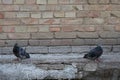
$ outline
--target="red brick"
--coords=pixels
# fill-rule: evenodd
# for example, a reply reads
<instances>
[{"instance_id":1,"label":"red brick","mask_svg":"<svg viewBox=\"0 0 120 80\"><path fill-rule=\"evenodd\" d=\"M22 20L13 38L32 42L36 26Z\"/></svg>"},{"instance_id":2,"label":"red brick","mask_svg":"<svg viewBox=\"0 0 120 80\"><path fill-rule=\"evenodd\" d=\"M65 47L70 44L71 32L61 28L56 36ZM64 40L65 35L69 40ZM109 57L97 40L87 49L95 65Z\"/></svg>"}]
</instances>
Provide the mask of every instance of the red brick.
<instances>
[{"instance_id":1,"label":"red brick","mask_svg":"<svg viewBox=\"0 0 120 80\"><path fill-rule=\"evenodd\" d=\"M111 0L111 3L116 4L120 4L120 0Z\"/></svg>"},{"instance_id":2,"label":"red brick","mask_svg":"<svg viewBox=\"0 0 120 80\"><path fill-rule=\"evenodd\" d=\"M97 11L102 10L110 10L111 6L109 5L84 5L84 10L99 10Z\"/></svg>"},{"instance_id":3,"label":"red brick","mask_svg":"<svg viewBox=\"0 0 120 80\"><path fill-rule=\"evenodd\" d=\"M54 12L54 17L57 18L63 18L65 16L64 11L56 11L58 12Z\"/></svg>"},{"instance_id":4,"label":"red brick","mask_svg":"<svg viewBox=\"0 0 120 80\"><path fill-rule=\"evenodd\" d=\"M28 40L16 40L16 44L17 43L21 46L28 46Z\"/></svg>"},{"instance_id":5,"label":"red brick","mask_svg":"<svg viewBox=\"0 0 120 80\"><path fill-rule=\"evenodd\" d=\"M103 31L103 26L101 25L97 25L96 27L96 31L99 31L97 32L102 31Z\"/></svg>"},{"instance_id":6,"label":"red brick","mask_svg":"<svg viewBox=\"0 0 120 80\"><path fill-rule=\"evenodd\" d=\"M3 30L2 26L0 26L0 32L4 31Z\"/></svg>"},{"instance_id":7,"label":"red brick","mask_svg":"<svg viewBox=\"0 0 120 80\"><path fill-rule=\"evenodd\" d=\"M88 4L97 4L98 2L98 0L88 0Z\"/></svg>"},{"instance_id":8,"label":"red brick","mask_svg":"<svg viewBox=\"0 0 120 80\"><path fill-rule=\"evenodd\" d=\"M88 38L86 39L91 38L98 38L99 37L97 33L95 32L78 32L77 35L79 38Z\"/></svg>"},{"instance_id":9,"label":"red brick","mask_svg":"<svg viewBox=\"0 0 120 80\"><path fill-rule=\"evenodd\" d=\"M0 19L3 19L4 18L4 14L2 13L0 13Z\"/></svg>"},{"instance_id":10,"label":"red brick","mask_svg":"<svg viewBox=\"0 0 120 80\"><path fill-rule=\"evenodd\" d=\"M97 40L99 39L84 39L85 46L86 45L96 45L97 44Z\"/></svg>"},{"instance_id":11,"label":"red brick","mask_svg":"<svg viewBox=\"0 0 120 80\"><path fill-rule=\"evenodd\" d=\"M95 31L95 27L85 27L85 31L90 31L91 32Z\"/></svg>"},{"instance_id":12,"label":"red brick","mask_svg":"<svg viewBox=\"0 0 120 80\"><path fill-rule=\"evenodd\" d=\"M20 6L20 11L38 11L39 10L39 6L37 5L31 5L33 6L29 5L20 5L19 8Z\"/></svg>"},{"instance_id":13,"label":"red brick","mask_svg":"<svg viewBox=\"0 0 120 80\"><path fill-rule=\"evenodd\" d=\"M20 23L21 22L17 19L0 19L0 25L19 25Z\"/></svg>"},{"instance_id":14,"label":"red brick","mask_svg":"<svg viewBox=\"0 0 120 80\"><path fill-rule=\"evenodd\" d=\"M59 5L48 5L44 6L40 6L40 8L39 6L40 10L46 10L51 11L52 10L57 11L61 9L61 6ZM44 8L43 9L43 7L44 7Z\"/></svg>"},{"instance_id":15,"label":"red brick","mask_svg":"<svg viewBox=\"0 0 120 80\"><path fill-rule=\"evenodd\" d=\"M60 28L63 28L61 30L65 32L66 32L79 31L85 31L85 30L83 26L75 25L64 25Z\"/></svg>"},{"instance_id":16,"label":"red brick","mask_svg":"<svg viewBox=\"0 0 120 80\"><path fill-rule=\"evenodd\" d=\"M119 11L120 9L120 5L110 5L108 9L108 10Z\"/></svg>"},{"instance_id":17,"label":"red brick","mask_svg":"<svg viewBox=\"0 0 120 80\"><path fill-rule=\"evenodd\" d=\"M39 25L39 32L49 32L49 25Z\"/></svg>"},{"instance_id":18,"label":"red brick","mask_svg":"<svg viewBox=\"0 0 120 80\"><path fill-rule=\"evenodd\" d=\"M7 39L7 34L5 33L0 33L0 39Z\"/></svg>"},{"instance_id":19,"label":"red brick","mask_svg":"<svg viewBox=\"0 0 120 80\"><path fill-rule=\"evenodd\" d=\"M3 32L15 32L15 27L13 26L4 26L3 28Z\"/></svg>"},{"instance_id":20,"label":"red brick","mask_svg":"<svg viewBox=\"0 0 120 80\"><path fill-rule=\"evenodd\" d=\"M61 8L63 11L68 11L79 10L83 10L83 5L62 5Z\"/></svg>"},{"instance_id":21,"label":"red brick","mask_svg":"<svg viewBox=\"0 0 120 80\"><path fill-rule=\"evenodd\" d=\"M54 39L53 41L52 39L50 45L54 45L57 46L57 45L61 46L72 45L72 39L64 39L60 40Z\"/></svg>"},{"instance_id":22,"label":"red brick","mask_svg":"<svg viewBox=\"0 0 120 80\"><path fill-rule=\"evenodd\" d=\"M92 41L91 39L90 41L86 39L87 42L86 43L90 44L90 42L94 44L97 43L97 44L110 45L117 44L117 39L97 39ZM105 47L102 48L105 49ZM106 48L107 48L107 47L106 46ZM111 48L110 47L110 49L111 49ZM108 50L107 49L107 51L108 51Z\"/></svg>"},{"instance_id":23,"label":"red brick","mask_svg":"<svg viewBox=\"0 0 120 80\"><path fill-rule=\"evenodd\" d=\"M53 32L59 32L61 30L60 27L50 27L50 31Z\"/></svg>"},{"instance_id":24,"label":"red brick","mask_svg":"<svg viewBox=\"0 0 120 80\"><path fill-rule=\"evenodd\" d=\"M89 11L87 15L88 15L88 17L92 18L96 18L100 16L100 13L97 11Z\"/></svg>"},{"instance_id":25,"label":"red brick","mask_svg":"<svg viewBox=\"0 0 120 80\"><path fill-rule=\"evenodd\" d=\"M104 31L114 31L114 25L104 25L103 28Z\"/></svg>"},{"instance_id":26,"label":"red brick","mask_svg":"<svg viewBox=\"0 0 120 80\"><path fill-rule=\"evenodd\" d=\"M39 45L44 46L49 46L50 44L50 40L39 40Z\"/></svg>"},{"instance_id":27,"label":"red brick","mask_svg":"<svg viewBox=\"0 0 120 80\"><path fill-rule=\"evenodd\" d=\"M99 3L102 4L107 4L111 1L109 0L99 0Z\"/></svg>"},{"instance_id":28,"label":"red brick","mask_svg":"<svg viewBox=\"0 0 120 80\"><path fill-rule=\"evenodd\" d=\"M74 38L73 43L72 45L76 46L80 45L84 45L85 43L84 44L84 39L75 39Z\"/></svg>"},{"instance_id":29,"label":"red brick","mask_svg":"<svg viewBox=\"0 0 120 80\"><path fill-rule=\"evenodd\" d=\"M91 25L96 25L103 24L105 22L103 18L85 18L84 20L84 24Z\"/></svg>"},{"instance_id":30,"label":"red brick","mask_svg":"<svg viewBox=\"0 0 120 80\"><path fill-rule=\"evenodd\" d=\"M5 18L16 18L16 12L5 12L4 15Z\"/></svg>"},{"instance_id":31,"label":"red brick","mask_svg":"<svg viewBox=\"0 0 120 80\"><path fill-rule=\"evenodd\" d=\"M39 40L29 40L29 45L32 46L38 46L39 44Z\"/></svg>"},{"instance_id":32,"label":"red brick","mask_svg":"<svg viewBox=\"0 0 120 80\"><path fill-rule=\"evenodd\" d=\"M55 34L55 38L66 38L64 39L69 38L76 38L76 33L74 32L56 32Z\"/></svg>"},{"instance_id":33,"label":"red brick","mask_svg":"<svg viewBox=\"0 0 120 80\"><path fill-rule=\"evenodd\" d=\"M19 10L19 6L17 5L0 5L0 11L18 11Z\"/></svg>"},{"instance_id":34,"label":"red brick","mask_svg":"<svg viewBox=\"0 0 120 80\"><path fill-rule=\"evenodd\" d=\"M116 26L115 27L115 31L120 31L120 25Z\"/></svg>"},{"instance_id":35,"label":"red brick","mask_svg":"<svg viewBox=\"0 0 120 80\"><path fill-rule=\"evenodd\" d=\"M61 45L61 40L58 40L54 39L50 41L50 45L56 45L54 46Z\"/></svg>"},{"instance_id":36,"label":"red brick","mask_svg":"<svg viewBox=\"0 0 120 80\"><path fill-rule=\"evenodd\" d=\"M83 18L87 17L88 18L96 18L100 16L100 12L98 11L81 11L77 12L77 17Z\"/></svg>"},{"instance_id":37,"label":"red brick","mask_svg":"<svg viewBox=\"0 0 120 80\"><path fill-rule=\"evenodd\" d=\"M42 12L42 18L53 18L53 12Z\"/></svg>"},{"instance_id":38,"label":"red brick","mask_svg":"<svg viewBox=\"0 0 120 80\"><path fill-rule=\"evenodd\" d=\"M28 26L27 28L27 32L38 32L39 29L38 26Z\"/></svg>"},{"instance_id":39,"label":"red brick","mask_svg":"<svg viewBox=\"0 0 120 80\"><path fill-rule=\"evenodd\" d=\"M16 40L7 40L4 42L8 45L6 46L12 46L13 47L16 42Z\"/></svg>"},{"instance_id":40,"label":"red brick","mask_svg":"<svg viewBox=\"0 0 120 80\"><path fill-rule=\"evenodd\" d=\"M73 12L69 11L71 12L65 12L65 17L68 18L75 18L76 16L76 12L72 11Z\"/></svg>"},{"instance_id":41,"label":"red brick","mask_svg":"<svg viewBox=\"0 0 120 80\"><path fill-rule=\"evenodd\" d=\"M111 11L109 14L111 15L108 17L118 17L119 19L120 15L119 16L120 12L120 11Z\"/></svg>"},{"instance_id":42,"label":"red brick","mask_svg":"<svg viewBox=\"0 0 120 80\"><path fill-rule=\"evenodd\" d=\"M100 32L99 33L100 37L103 38L116 38L120 37L119 32L115 32L107 31L102 31Z\"/></svg>"},{"instance_id":43,"label":"red brick","mask_svg":"<svg viewBox=\"0 0 120 80\"><path fill-rule=\"evenodd\" d=\"M112 16L110 14L111 11L106 11L108 10L104 11L101 11L100 13L100 17L105 18Z\"/></svg>"},{"instance_id":44,"label":"red brick","mask_svg":"<svg viewBox=\"0 0 120 80\"><path fill-rule=\"evenodd\" d=\"M70 4L87 4L87 0L70 0Z\"/></svg>"},{"instance_id":45,"label":"red brick","mask_svg":"<svg viewBox=\"0 0 120 80\"><path fill-rule=\"evenodd\" d=\"M2 0L3 4L12 4L13 2L13 0Z\"/></svg>"},{"instance_id":46,"label":"red brick","mask_svg":"<svg viewBox=\"0 0 120 80\"><path fill-rule=\"evenodd\" d=\"M35 4L36 2L36 0L25 0L25 3L28 4Z\"/></svg>"},{"instance_id":47,"label":"red brick","mask_svg":"<svg viewBox=\"0 0 120 80\"><path fill-rule=\"evenodd\" d=\"M24 1L26 0L14 0L14 4L18 4L16 5L20 4L24 4Z\"/></svg>"},{"instance_id":48,"label":"red brick","mask_svg":"<svg viewBox=\"0 0 120 80\"><path fill-rule=\"evenodd\" d=\"M62 39L61 41L61 45L65 45L64 46L68 45L72 45L73 44L72 41L74 40L70 39Z\"/></svg>"},{"instance_id":49,"label":"red brick","mask_svg":"<svg viewBox=\"0 0 120 80\"><path fill-rule=\"evenodd\" d=\"M25 26L16 26L15 28L15 32L27 32L27 27Z\"/></svg>"},{"instance_id":50,"label":"red brick","mask_svg":"<svg viewBox=\"0 0 120 80\"><path fill-rule=\"evenodd\" d=\"M19 18L27 18L31 15L27 12L18 12L17 14L16 12L16 17Z\"/></svg>"},{"instance_id":51,"label":"red brick","mask_svg":"<svg viewBox=\"0 0 120 80\"><path fill-rule=\"evenodd\" d=\"M47 4L47 0L36 0L36 3L39 4Z\"/></svg>"},{"instance_id":52,"label":"red brick","mask_svg":"<svg viewBox=\"0 0 120 80\"><path fill-rule=\"evenodd\" d=\"M21 22L25 24L38 24L39 22L39 20L38 19L30 18L24 18L26 19L21 19Z\"/></svg>"},{"instance_id":53,"label":"red brick","mask_svg":"<svg viewBox=\"0 0 120 80\"><path fill-rule=\"evenodd\" d=\"M87 15L85 14L89 11L78 11L76 14L76 15L78 18L82 18L87 17L88 13Z\"/></svg>"},{"instance_id":54,"label":"red brick","mask_svg":"<svg viewBox=\"0 0 120 80\"><path fill-rule=\"evenodd\" d=\"M63 19L62 19L61 23L64 24L82 24L83 23L83 19L78 18L80 19L74 18L65 19L67 18Z\"/></svg>"},{"instance_id":55,"label":"red brick","mask_svg":"<svg viewBox=\"0 0 120 80\"><path fill-rule=\"evenodd\" d=\"M120 23L120 19L115 17L108 17L110 18L106 18L106 23L109 24L114 25L112 24L116 25L114 24L119 24Z\"/></svg>"},{"instance_id":56,"label":"red brick","mask_svg":"<svg viewBox=\"0 0 120 80\"><path fill-rule=\"evenodd\" d=\"M59 4L69 4L71 2L68 0L59 0L59 2L58 0Z\"/></svg>"},{"instance_id":57,"label":"red brick","mask_svg":"<svg viewBox=\"0 0 120 80\"><path fill-rule=\"evenodd\" d=\"M40 19L39 22L39 24L60 24L60 19Z\"/></svg>"},{"instance_id":58,"label":"red brick","mask_svg":"<svg viewBox=\"0 0 120 80\"><path fill-rule=\"evenodd\" d=\"M57 4L58 2L58 0L48 0L48 4Z\"/></svg>"},{"instance_id":59,"label":"red brick","mask_svg":"<svg viewBox=\"0 0 120 80\"><path fill-rule=\"evenodd\" d=\"M8 38L11 39L29 39L30 38L30 34L28 33L8 33Z\"/></svg>"},{"instance_id":60,"label":"red brick","mask_svg":"<svg viewBox=\"0 0 120 80\"><path fill-rule=\"evenodd\" d=\"M62 26L62 31L67 32L69 32L70 30L70 32L75 30L76 28L76 26L72 25L74 26L68 25L66 26Z\"/></svg>"},{"instance_id":61,"label":"red brick","mask_svg":"<svg viewBox=\"0 0 120 80\"><path fill-rule=\"evenodd\" d=\"M117 39L104 39L104 44L109 45L114 45L112 44L116 45L117 43Z\"/></svg>"},{"instance_id":62,"label":"red brick","mask_svg":"<svg viewBox=\"0 0 120 80\"><path fill-rule=\"evenodd\" d=\"M1 47L5 46L5 40L0 40L0 45Z\"/></svg>"},{"instance_id":63,"label":"red brick","mask_svg":"<svg viewBox=\"0 0 120 80\"><path fill-rule=\"evenodd\" d=\"M44 23L50 24L53 24L54 20L52 19L53 20L48 20Z\"/></svg>"},{"instance_id":64,"label":"red brick","mask_svg":"<svg viewBox=\"0 0 120 80\"><path fill-rule=\"evenodd\" d=\"M31 39L46 39L53 38L53 33L47 32L41 32L39 33L32 33L31 37L33 38Z\"/></svg>"},{"instance_id":65,"label":"red brick","mask_svg":"<svg viewBox=\"0 0 120 80\"><path fill-rule=\"evenodd\" d=\"M84 31L85 31L84 27L80 26L77 26L75 29L75 31L81 31L79 32Z\"/></svg>"},{"instance_id":66,"label":"red brick","mask_svg":"<svg viewBox=\"0 0 120 80\"><path fill-rule=\"evenodd\" d=\"M76 26L78 27L74 30L79 31L85 31L88 32L86 31L91 32L96 31L96 26L94 25L79 25L81 26Z\"/></svg>"}]
</instances>

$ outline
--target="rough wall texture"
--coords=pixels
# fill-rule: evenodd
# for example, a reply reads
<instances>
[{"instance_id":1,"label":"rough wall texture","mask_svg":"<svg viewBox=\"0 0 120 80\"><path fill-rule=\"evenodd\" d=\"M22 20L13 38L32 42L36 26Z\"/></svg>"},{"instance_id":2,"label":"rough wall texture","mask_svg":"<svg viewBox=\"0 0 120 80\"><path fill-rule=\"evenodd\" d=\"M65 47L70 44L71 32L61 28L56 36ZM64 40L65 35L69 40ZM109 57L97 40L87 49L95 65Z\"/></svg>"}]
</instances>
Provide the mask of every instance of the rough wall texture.
<instances>
[{"instance_id":1,"label":"rough wall texture","mask_svg":"<svg viewBox=\"0 0 120 80\"><path fill-rule=\"evenodd\" d=\"M86 45L103 44L107 45L120 44L120 1L118 0L0 0L0 33L1 31L0 38L0 45L1 47L6 46L13 46L14 43L17 42L24 46L30 45L31 46L36 46L43 45L41 46L56 45Z\"/></svg>"},{"instance_id":2,"label":"rough wall texture","mask_svg":"<svg viewBox=\"0 0 120 80\"><path fill-rule=\"evenodd\" d=\"M17 69L18 74L24 73L28 77L27 72L31 72L30 74L36 79L35 75L40 77L41 74L37 74L33 75L35 71L39 70L38 67L43 73L42 67L45 71L48 70L53 70L51 75L47 76L48 78L52 76L53 78L57 76L57 78L65 78L61 76L65 76L67 78L64 74L68 75L71 73L74 77L71 78L82 78L85 80L120 80L120 61L119 57L120 53L120 0L0 0L0 65L1 65L0 70L0 80L17 80L9 78L14 73L13 69ZM8 54L12 53L13 44L17 42L21 46L26 47L27 52L32 53L43 53L41 54L31 54L31 61L28 61L29 64L34 64L36 67L33 66L32 69L28 67L23 73L19 70L25 69L27 65L22 68L17 63L24 63L24 61L19 62L15 62L12 60L16 57L12 55L1 55L2 54ZM102 62L98 63L91 61L83 59L83 54L80 54L80 52L89 50L93 48L95 44L103 44L102 46L104 50L104 55L102 55ZM70 72L66 72L65 65L69 65L75 67L76 65L77 72L73 73L69 68L66 70ZM13 63L14 63L19 67L15 67ZM60 54L64 52L66 54ZM25 64L27 63L25 60ZM15 77L17 76L19 75L15 75ZM65 73L61 74L58 73ZM39 79L41 78L36 77Z\"/></svg>"}]
</instances>

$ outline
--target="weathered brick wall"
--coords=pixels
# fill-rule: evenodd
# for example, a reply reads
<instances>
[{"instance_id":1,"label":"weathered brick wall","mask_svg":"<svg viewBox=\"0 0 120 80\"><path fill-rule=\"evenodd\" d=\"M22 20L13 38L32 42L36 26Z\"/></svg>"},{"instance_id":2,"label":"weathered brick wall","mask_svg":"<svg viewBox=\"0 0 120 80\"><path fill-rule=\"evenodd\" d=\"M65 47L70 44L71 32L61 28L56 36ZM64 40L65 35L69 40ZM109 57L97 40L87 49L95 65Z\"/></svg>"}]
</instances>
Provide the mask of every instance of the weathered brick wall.
<instances>
[{"instance_id":1,"label":"weathered brick wall","mask_svg":"<svg viewBox=\"0 0 120 80\"><path fill-rule=\"evenodd\" d=\"M14 43L17 42L24 46L30 45L31 46L36 46L43 45L41 46L52 45L84 45L103 44L107 45L120 44L120 0L0 0L0 46L13 46Z\"/></svg>"}]
</instances>

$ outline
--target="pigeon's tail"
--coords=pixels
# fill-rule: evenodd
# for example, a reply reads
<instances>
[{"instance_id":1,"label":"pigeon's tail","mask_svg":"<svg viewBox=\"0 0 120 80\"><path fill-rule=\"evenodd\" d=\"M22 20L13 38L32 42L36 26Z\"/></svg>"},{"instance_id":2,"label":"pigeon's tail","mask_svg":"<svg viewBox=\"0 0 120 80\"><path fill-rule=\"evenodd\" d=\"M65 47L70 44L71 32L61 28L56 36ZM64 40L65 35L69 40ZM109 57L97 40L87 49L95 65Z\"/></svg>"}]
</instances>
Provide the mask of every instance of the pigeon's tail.
<instances>
[{"instance_id":1,"label":"pigeon's tail","mask_svg":"<svg viewBox=\"0 0 120 80\"><path fill-rule=\"evenodd\" d=\"M88 58L88 54L86 54L82 57L84 58Z\"/></svg>"},{"instance_id":2,"label":"pigeon's tail","mask_svg":"<svg viewBox=\"0 0 120 80\"><path fill-rule=\"evenodd\" d=\"M18 43L16 43L15 42L14 47L18 47Z\"/></svg>"},{"instance_id":3,"label":"pigeon's tail","mask_svg":"<svg viewBox=\"0 0 120 80\"><path fill-rule=\"evenodd\" d=\"M26 58L30 58L30 55L27 53L25 54Z\"/></svg>"},{"instance_id":4,"label":"pigeon's tail","mask_svg":"<svg viewBox=\"0 0 120 80\"><path fill-rule=\"evenodd\" d=\"M80 54L85 53L87 53L82 57L84 58L88 58L88 55L89 51L82 51L84 52L80 52Z\"/></svg>"}]
</instances>

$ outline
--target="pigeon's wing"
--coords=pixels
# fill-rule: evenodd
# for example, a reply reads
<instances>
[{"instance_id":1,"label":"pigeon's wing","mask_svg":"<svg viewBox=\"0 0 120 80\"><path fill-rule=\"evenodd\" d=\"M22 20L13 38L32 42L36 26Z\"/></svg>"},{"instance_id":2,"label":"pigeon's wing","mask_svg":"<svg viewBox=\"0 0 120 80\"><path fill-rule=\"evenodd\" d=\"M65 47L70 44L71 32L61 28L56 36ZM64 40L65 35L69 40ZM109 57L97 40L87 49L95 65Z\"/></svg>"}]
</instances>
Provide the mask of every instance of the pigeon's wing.
<instances>
[{"instance_id":1,"label":"pigeon's wing","mask_svg":"<svg viewBox=\"0 0 120 80\"><path fill-rule=\"evenodd\" d=\"M93 59L97 59L98 58L102 55L103 51L104 50L100 49L99 50L95 48L93 49L89 52L89 56L93 58Z\"/></svg>"},{"instance_id":2,"label":"pigeon's wing","mask_svg":"<svg viewBox=\"0 0 120 80\"><path fill-rule=\"evenodd\" d=\"M102 55L103 51L98 51L97 54L97 58L98 58Z\"/></svg>"},{"instance_id":3,"label":"pigeon's wing","mask_svg":"<svg viewBox=\"0 0 120 80\"><path fill-rule=\"evenodd\" d=\"M88 58L93 60L97 58L97 56L95 52L92 51L88 53Z\"/></svg>"},{"instance_id":4,"label":"pigeon's wing","mask_svg":"<svg viewBox=\"0 0 120 80\"><path fill-rule=\"evenodd\" d=\"M27 53L26 52L23 48L20 48L19 52L20 56L21 59L30 58L29 54Z\"/></svg>"},{"instance_id":5,"label":"pigeon's wing","mask_svg":"<svg viewBox=\"0 0 120 80\"><path fill-rule=\"evenodd\" d=\"M27 53L25 54L26 58L30 58L30 57L29 53Z\"/></svg>"},{"instance_id":6,"label":"pigeon's wing","mask_svg":"<svg viewBox=\"0 0 120 80\"><path fill-rule=\"evenodd\" d=\"M102 55L103 51L103 49L99 46L95 47L95 48L90 50L88 53L89 54L87 54L83 57L86 58L94 60L98 58Z\"/></svg>"},{"instance_id":7,"label":"pigeon's wing","mask_svg":"<svg viewBox=\"0 0 120 80\"><path fill-rule=\"evenodd\" d=\"M17 57L20 57L19 53L15 53L13 54Z\"/></svg>"},{"instance_id":8,"label":"pigeon's wing","mask_svg":"<svg viewBox=\"0 0 120 80\"><path fill-rule=\"evenodd\" d=\"M20 47L19 50L19 54L21 59L25 58L24 54L25 55L24 49Z\"/></svg>"},{"instance_id":9,"label":"pigeon's wing","mask_svg":"<svg viewBox=\"0 0 120 80\"><path fill-rule=\"evenodd\" d=\"M18 46L14 46L13 49L13 53L16 57L20 57L19 52L19 47Z\"/></svg>"}]
</instances>

